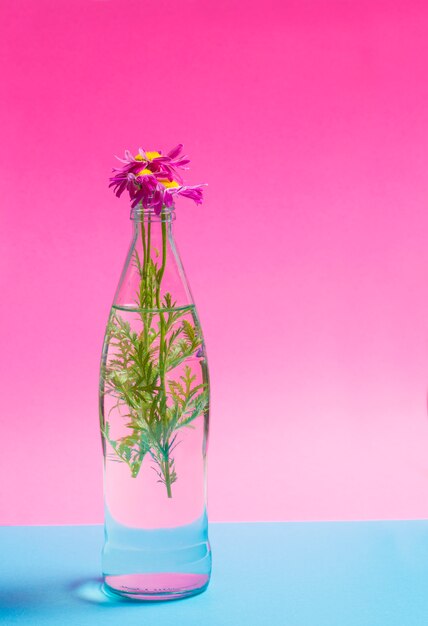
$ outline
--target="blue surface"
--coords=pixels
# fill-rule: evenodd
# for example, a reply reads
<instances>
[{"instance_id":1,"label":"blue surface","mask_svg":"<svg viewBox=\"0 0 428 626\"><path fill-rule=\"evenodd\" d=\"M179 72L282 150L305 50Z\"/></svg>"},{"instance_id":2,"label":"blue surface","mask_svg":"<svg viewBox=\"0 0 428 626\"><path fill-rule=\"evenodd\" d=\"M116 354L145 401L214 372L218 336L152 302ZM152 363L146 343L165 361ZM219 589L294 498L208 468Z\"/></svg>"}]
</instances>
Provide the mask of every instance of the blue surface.
<instances>
[{"instance_id":1,"label":"blue surface","mask_svg":"<svg viewBox=\"0 0 428 626\"><path fill-rule=\"evenodd\" d=\"M210 524L210 531L214 564L211 585L205 593L185 600L151 604L109 600L99 591L100 552L103 539L102 526L49 527L0 527L0 622L8 626L15 624L69 626L103 625L198 626L280 625L292 626L428 626L428 521L406 522Z\"/></svg>"}]
</instances>

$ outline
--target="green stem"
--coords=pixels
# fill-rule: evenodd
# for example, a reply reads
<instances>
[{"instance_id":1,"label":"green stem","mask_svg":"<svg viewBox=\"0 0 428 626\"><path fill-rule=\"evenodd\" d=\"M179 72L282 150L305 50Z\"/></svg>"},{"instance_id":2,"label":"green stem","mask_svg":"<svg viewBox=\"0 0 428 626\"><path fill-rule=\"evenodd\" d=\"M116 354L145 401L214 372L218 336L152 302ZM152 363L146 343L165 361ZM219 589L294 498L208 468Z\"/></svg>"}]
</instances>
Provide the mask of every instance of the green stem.
<instances>
[{"instance_id":1,"label":"green stem","mask_svg":"<svg viewBox=\"0 0 428 626\"><path fill-rule=\"evenodd\" d=\"M148 218L147 237L147 260L146 277L150 277L149 265L151 261L151 219L149 214ZM149 308L153 308L152 295L152 286L150 283L150 290L148 289L148 284L146 284L147 294L150 291L150 297Z\"/></svg>"},{"instance_id":2,"label":"green stem","mask_svg":"<svg viewBox=\"0 0 428 626\"><path fill-rule=\"evenodd\" d=\"M143 325L143 336L144 346L148 347L149 327L148 313L143 310L147 307L147 283L148 265L146 237L146 232L144 222L144 215L141 221L141 235L143 250L143 260L142 275L140 275L140 315Z\"/></svg>"},{"instance_id":3,"label":"green stem","mask_svg":"<svg viewBox=\"0 0 428 626\"><path fill-rule=\"evenodd\" d=\"M158 361L159 375L159 383L158 402L152 405L150 421L154 418L154 412L157 404L158 419L168 427L167 412L166 373L166 323L161 304L161 287L166 267L167 257L167 225L163 214L161 218L162 240L162 255L161 266L155 274L156 286L154 291L153 271L151 267L151 221L149 215L147 227L147 233L142 222L143 266L143 272L142 283L140 291L142 295L140 299L142 309L153 309L155 306L159 314L159 357ZM161 464L168 498L172 498L170 464L169 455ZM151 328L153 312L141 312L144 319L144 341L145 351L149 351L149 329Z\"/></svg>"},{"instance_id":4,"label":"green stem","mask_svg":"<svg viewBox=\"0 0 428 626\"><path fill-rule=\"evenodd\" d=\"M166 400L167 402L165 379L165 356L166 352L165 337L165 320L164 315L161 311L161 301L160 297L161 285L165 270L167 253L167 231L166 222L162 220L161 226L162 230L162 264L157 277L156 302L156 306L159 312L160 326L159 357L160 398L159 407L161 419L166 423L167 418L166 411ZM169 467L169 457L164 464L164 475L168 498L172 497Z\"/></svg>"},{"instance_id":5,"label":"green stem","mask_svg":"<svg viewBox=\"0 0 428 626\"><path fill-rule=\"evenodd\" d=\"M143 249L143 276L145 276L146 270L147 257L146 240L146 236L144 222L144 216L141 222L141 234Z\"/></svg>"},{"instance_id":6,"label":"green stem","mask_svg":"<svg viewBox=\"0 0 428 626\"><path fill-rule=\"evenodd\" d=\"M157 286L156 295L156 305L159 310L161 308L160 303L160 291L162 279L164 274L166 265L167 245L167 237L166 222L162 221L161 225L162 231L162 264L158 274Z\"/></svg>"},{"instance_id":7,"label":"green stem","mask_svg":"<svg viewBox=\"0 0 428 626\"><path fill-rule=\"evenodd\" d=\"M165 321L164 316L161 310L160 292L162 279L165 271L167 250L167 243L166 222L162 221L161 228L162 226L162 264L157 277L156 302L156 306L159 311L160 319L160 333L159 356L160 386L164 397L166 397L165 382L165 348L166 350L165 341Z\"/></svg>"},{"instance_id":8,"label":"green stem","mask_svg":"<svg viewBox=\"0 0 428 626\"><path fill-rule=\"evenodd\" d=\"M164 478L165 476L165 483L167 491L167 496L168 498L172 498L172 494L170 476L169 469L169 465L168 460L165 465Z\"/></svg>"}]
</instances>

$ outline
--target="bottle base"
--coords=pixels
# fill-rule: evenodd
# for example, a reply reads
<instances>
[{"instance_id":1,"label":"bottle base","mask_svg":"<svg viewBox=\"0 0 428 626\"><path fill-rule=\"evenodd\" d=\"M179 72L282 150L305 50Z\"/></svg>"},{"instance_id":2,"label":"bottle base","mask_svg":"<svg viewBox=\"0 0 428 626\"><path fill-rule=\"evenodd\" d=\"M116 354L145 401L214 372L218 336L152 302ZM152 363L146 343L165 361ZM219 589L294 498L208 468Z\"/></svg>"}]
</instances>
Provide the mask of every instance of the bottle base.
<instances>
[{"instance_id":1,"label":"bottle base","mask_svg":"<svg viewBox=\"0 0 428 626\"><path fill-rule=\"evenodd\" d=\"M205 574L177 573L146 573L142 574L112 575L106 575L104 578L103 590L106 595L115 597L119 596L125 598L138 601L161 601L179 599L195 595L205 591L209 583L209 576Z\"/></svg>"}]
</instances>

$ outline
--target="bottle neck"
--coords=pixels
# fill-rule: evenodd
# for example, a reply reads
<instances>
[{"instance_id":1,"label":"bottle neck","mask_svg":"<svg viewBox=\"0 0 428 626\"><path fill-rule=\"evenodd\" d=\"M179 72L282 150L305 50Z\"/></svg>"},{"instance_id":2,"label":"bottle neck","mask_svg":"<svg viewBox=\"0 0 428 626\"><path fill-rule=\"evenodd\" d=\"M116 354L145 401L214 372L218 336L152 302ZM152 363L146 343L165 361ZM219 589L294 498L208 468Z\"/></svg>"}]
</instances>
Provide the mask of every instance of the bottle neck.
<instances>
[{"instance_id":1,"label":"bottle neck","mask_svg":"<svg viewBox=\"0 0 428 626\"><path fill-rule=\"evenodd\" d=\"M164 207L160 213L156 213L153 209L142 208L140 204L136 207L132 208L130 217L134 224L142 223L146 224L151 223L169 223L174 222L176 218L175 214L174 207L170 207L168 208Z\"/></svg>"},{"instance_id":2,"label":"bottle neck","mask_svg":"<svg viewBox=\"0 0 428 626\"><path fill-rule=\"evenodd\" d=\"M187 283L184 272L173 237L172 227L175 216L173 208L165 209L158 215L154 211L137 207L132 210L131 217L133 224L133 236L125 267L115 297L115 303L126 306L137 301L139 308L148 310L164 308L179 305L187 305L193 302Z\"/></svg>"}]
</instances>

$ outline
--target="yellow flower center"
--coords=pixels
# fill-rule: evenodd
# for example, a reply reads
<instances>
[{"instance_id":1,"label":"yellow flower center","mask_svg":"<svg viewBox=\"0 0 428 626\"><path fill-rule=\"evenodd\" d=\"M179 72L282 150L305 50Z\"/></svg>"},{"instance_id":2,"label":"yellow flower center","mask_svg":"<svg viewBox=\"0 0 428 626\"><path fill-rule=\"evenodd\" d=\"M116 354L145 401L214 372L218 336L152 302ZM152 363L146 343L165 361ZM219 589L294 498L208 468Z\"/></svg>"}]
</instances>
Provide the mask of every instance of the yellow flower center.
<instances>
[{"instance_id":1,"label":"yellow flower center","mask_svg":"<svg viewBox=\"0 0 428 626\"><path fill-rule=\"evenodd\" d=\"M137 173L137 176L140 176L149 174L153 174L149 169L145 168L143 169Z\"/></svg>"},{"instance_id":2,"label":"yellow flower center","mask_svg":"<svg viewBox=\"0 0 428 626\"><path fill-rule=\"evenodd\" d=\"M149 161L153 161L156 158L161 156L159 152L155 151L150 151L145 153L147 158Z\"/></svg>"},{"instance_id":3,"label":"yellow flower center","mask_svg":"<svg viewBox=\"0 0 428 626\"><path fill-rule=\"evenodd\" d=\"M162 180L163 181L158 181L166 188L175 188L179 187L179 185L176 181Z\"/></svg>"},{"instance_id":4,"label":"yellow flower center","mask_svg":"<svg viewBox=\"0 0 428 626\"><path fill-rule=\"evenodd\" d=\"M154 161L152 160L154 159L161 156L159 152L155 151L148 151L150 152L145 152L146 158L146 160L150 161ZM145 160L140 154L138 154L134 157L136 161L141 161Z\"/></svg>"}]
</instances>

